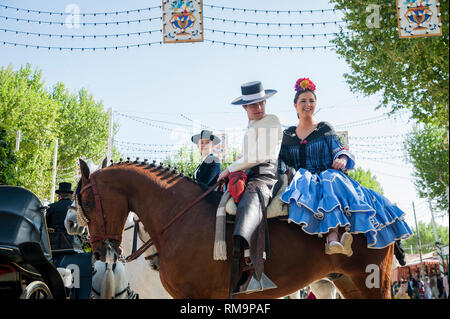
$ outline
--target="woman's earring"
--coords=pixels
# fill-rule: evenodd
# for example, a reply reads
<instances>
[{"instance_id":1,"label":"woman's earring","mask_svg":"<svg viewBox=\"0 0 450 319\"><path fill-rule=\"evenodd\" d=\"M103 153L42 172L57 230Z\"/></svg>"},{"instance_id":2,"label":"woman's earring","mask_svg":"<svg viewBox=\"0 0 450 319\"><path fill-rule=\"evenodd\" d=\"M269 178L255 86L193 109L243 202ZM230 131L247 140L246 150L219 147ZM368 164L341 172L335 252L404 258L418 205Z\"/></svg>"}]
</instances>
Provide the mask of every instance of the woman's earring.
<instances>
[{"instance_id":1,"label":"woman's earring","mask_svg":"<svg viewBox=\"0 0 450 319\"><path fill-rule=\"evenodd\" d=\"M297 113L297 118L299 119L300 118L298 112Z\"/></svg>"}]
</instances>

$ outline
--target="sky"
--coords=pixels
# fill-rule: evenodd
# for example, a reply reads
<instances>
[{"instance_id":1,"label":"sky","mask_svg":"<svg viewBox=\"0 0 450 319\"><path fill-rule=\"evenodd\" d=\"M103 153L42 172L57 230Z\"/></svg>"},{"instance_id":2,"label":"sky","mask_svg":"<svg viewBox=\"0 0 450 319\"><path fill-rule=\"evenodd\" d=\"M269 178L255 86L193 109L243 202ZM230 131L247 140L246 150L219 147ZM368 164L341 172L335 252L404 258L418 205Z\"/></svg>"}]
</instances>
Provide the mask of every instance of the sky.
<instances>
[{"instance_id":1,"label":"sky","mask_svg":"<svg viewBox=\"0 0 450 319\"><path fill-rule=\"evenodd\" d=\"M380 100L380 95L365 96L360 93L352 92L343 75L352 71L344 60L329 47L325 49L316 47L329 46L334 33L345 27L341 22L341 12L328 10L334 8L327 1L203 0L204 41L195 43L160 44L162 40L161 0L105 1L51 1L5 0L0 3L0 67L11 65L16 69L27 63L41 70L46 86L50 87L61 80L73 93L84 87L107 108L112 108L115 122L119 123L119 131L115 138L115 145L127 156L160 160L184 144L189 144L190 137L204 128L229 134L230 146L238 147L248 120L242 108L229 103L241 94L240 84L259 79L266 89L275 89L279 92L267 101L266 112L277 115L284 126L297 125L297 119L293 106L295 80L301 77L309 77L316 85L317 105L316 120L329 122L338 130L348 130L350 149L356 156L357 168L370 169L382 186L385 196L406 212L406 222L415 228L412 202L415 207L418 221L430 222L431 218L427 200L418 198L412 180L413 167L405 161L401 142L413 125L407 111L392 117L387 116L388 108L375 109ZM78 28L66 23L68 15L44 14L67 11L84 13L106 13L80 17ZM245 8L271 10L293 10L289 13L232 10L226 8ZM290 37L256 37L256 34L293 35ZM276 47L271 49L239 46L243 44ZM436 218L438 224L448 225L448 217ZM113 14L108 13L145 8L151 9ZM262 23L294 23L290 26L273 24L268 26ZM67 49L82 48L109 48L93 50ZM138 20L143 21L117 24L110 23ZM128 49L115 46L138 45ZM258 22L262 24L243 23L239 21ZM31 11L13 9L8 7L35 10ZM98 35L118 35L106 38ZM91 36L83 39L80 35Z\"/></svg>"}]
</instances>

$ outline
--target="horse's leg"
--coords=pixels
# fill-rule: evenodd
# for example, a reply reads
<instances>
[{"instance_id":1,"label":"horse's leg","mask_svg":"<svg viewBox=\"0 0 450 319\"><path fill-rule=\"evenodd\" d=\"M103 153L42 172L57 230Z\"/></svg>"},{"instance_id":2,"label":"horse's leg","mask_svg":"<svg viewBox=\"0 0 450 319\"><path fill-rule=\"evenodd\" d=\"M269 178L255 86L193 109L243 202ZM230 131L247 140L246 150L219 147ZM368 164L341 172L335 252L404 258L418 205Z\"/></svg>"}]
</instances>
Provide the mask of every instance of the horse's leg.
<instances>
[{"instance_id":1,"label":"horse's leg","mask_svg":"<svg viewBox=\"0 0 450 319\"><path fill-rule=\"evenodd\" d=\"M333 280L334 285L336 286L342 296L346 299L361 299L362 295L351 279L351 278L345 275L343 275L338 278Z\"/></svg>"}]
</instances>

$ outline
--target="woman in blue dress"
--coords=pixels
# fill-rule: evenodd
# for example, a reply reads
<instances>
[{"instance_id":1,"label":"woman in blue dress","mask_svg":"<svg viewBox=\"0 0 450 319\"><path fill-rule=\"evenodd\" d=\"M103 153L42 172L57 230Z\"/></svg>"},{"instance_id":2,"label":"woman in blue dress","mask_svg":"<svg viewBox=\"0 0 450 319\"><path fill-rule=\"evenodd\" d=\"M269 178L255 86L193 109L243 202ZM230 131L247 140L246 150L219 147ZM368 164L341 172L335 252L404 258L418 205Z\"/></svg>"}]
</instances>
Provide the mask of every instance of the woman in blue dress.
<instances>
[{"instance_id":1,"label":"woman in blue dress","mask_svg":"<svg viewBox=\"0 0 450 319\"><path fill-rule=\"evenodd\" d=\"M344 173L348 170L354 168L355 162L354 156L342 145L333 128L329 123L316 121L313 116L315 111L317 102L314 83L307 78L301 78L296 82L294 104L299 120L299 125L285 129L279 157L279 170L281 174L289 168L294 168L296 172L290 184L282 194L281 199L290 205L289 220L300 225L306 233L320 236L327 234L325 249L325 254L334 254L338 253L350 256L354 253L351 248L352 240L352 234L364 233L367 239L367 247L380 249L390 245L397 240L408 238L412 233L409 227L404 220L404 212L390 203L388 199L373 190L362 186ZM340 237L339 230L346 230Z\"/></svg>"}]
</instances>

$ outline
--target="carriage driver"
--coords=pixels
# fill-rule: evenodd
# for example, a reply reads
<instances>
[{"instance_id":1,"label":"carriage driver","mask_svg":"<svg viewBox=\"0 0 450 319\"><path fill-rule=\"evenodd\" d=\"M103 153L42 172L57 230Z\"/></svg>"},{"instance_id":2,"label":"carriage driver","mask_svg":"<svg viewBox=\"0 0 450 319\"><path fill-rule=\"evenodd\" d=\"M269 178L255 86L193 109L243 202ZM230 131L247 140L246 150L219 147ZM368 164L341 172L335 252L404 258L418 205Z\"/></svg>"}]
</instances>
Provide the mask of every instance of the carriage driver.
<instances>
[{"instance_id":1,"label":"carriage driver","mask_svg":"<svg viewBox=\"0 0 450 319\"><path fill-rule=\"evenodd\" d=\"M79 237L68 235L64 222L68 209L72 202L71 198L73 193L71 189L71 183L63 182L59 184L59 189L54 192L58 195L58 201L49 205L46 215L46 222L49 229L49 234L52 250L69 249L76 248L82 250L80 242L78 238ZM65 239L66 237L69 242L68 243Z\"/></svg>"},{"instance_id":2,"label":"carriage driver","mask_svg":"<svg viewBox=\"0 0 450 319\"><path fill-rule=\"evenodd\" d=\"M265 113L266 100L275 94L277 90L264 90L261 81L255 81L241 85L242 96L232 101L232 105L241 105L246 112L249 120L243 143L243 151L239 158L219 175L218 181L224 181L231 173L232 177L237 174L247 180L246 187L237 206L235 227L233 235L233 257L231 269L230 289L231 295L254 292L277 287L263 272L263 266L267 251L267 235L266 216L265 212L274 186L278 180L277 161L282 139L282 131L279 119L274 115ZM246 266L241 273L239 265L242 251L243 249Z\"/></svg>"}]
</instances>

